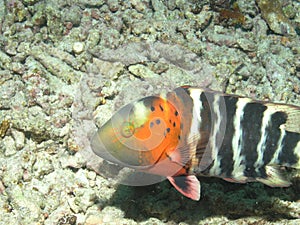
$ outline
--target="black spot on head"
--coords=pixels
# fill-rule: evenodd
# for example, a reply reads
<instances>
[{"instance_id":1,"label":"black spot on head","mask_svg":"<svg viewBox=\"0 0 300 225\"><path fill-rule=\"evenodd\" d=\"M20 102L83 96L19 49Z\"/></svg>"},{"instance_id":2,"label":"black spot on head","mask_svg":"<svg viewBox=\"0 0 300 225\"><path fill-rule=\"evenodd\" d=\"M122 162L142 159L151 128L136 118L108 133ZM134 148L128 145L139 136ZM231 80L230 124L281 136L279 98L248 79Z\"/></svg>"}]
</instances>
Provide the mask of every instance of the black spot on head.
<instances>
[{"instance_id":1,"label":"black spot on head","mask_svg":"<svg viewBox=\"0 0 300 225\"><path fill-rule=\"evenodd\" d=\"M167 135L167 133L169 133L171 129L170 128L166 128L166 131L165 129L164 134L165 138Z\"/></svg>"},{"instance_id":2,"label":"black spot on head","mask_svg":"<svg viewBox=\"0 0 300 225\"><path fill-rule=\"evenodd\" d=\"M163 107L160 105L159 106L161 111L164 111Z\"/></svg>"},{"instance_id":3,"label":"black spot on head","mask_svg":"<svg viewBox=\"0 0 300 225\"><path fill-rule=\"evenodd\" d=\"M174 114L176 115L174 116L178 116L178 111L176 110Z\"/></svg>"},{"instance_id":4,"label":"black spot on head","mask_svg":"<svg viewBox=\"0 0 300 225\"><path fill-rule=\"evenodd\" d=\"M150 106L152 107L150 108L152 112L155 111L155 107L154 106Z\"/></svg>"},{"instance_id":5,"label":"black spot on head","mask_svg":"<svg viewBox=\"0 0 300 225\"><path fill-rule=\"evenodd\" d=\"M178 140L182 139L181 138L180 134L179 136L178 134Z\"/></svg>"},{"instance_id":6,"label":"black spot on head","mask_svg":"<svg viewBox=\"0 0 300 225\"><path fill-rule=\"evenodd\" d=\"M172 120L170 118L169 123L172 123Z\"/></svg>"},{"instance_id":7,"label":"black spot on head","mask_svg":"<svg viewBox=\"0 0 300 225\"><path fill-rule=\"evenodd\" d=\"M173 123L173 127L176 127L176 123L174 121Z\"/></svg>"},{"instance_id":8,"label":"black spot on head","mask_svg":"<svg viewBox=\"0 0 300 225\"><path fill-rule=\"evenodd\" d=\"M161 121L159 120L161 119L158 119L155 121L157 125L159 125Z\"/></svg>"}]
</instances>

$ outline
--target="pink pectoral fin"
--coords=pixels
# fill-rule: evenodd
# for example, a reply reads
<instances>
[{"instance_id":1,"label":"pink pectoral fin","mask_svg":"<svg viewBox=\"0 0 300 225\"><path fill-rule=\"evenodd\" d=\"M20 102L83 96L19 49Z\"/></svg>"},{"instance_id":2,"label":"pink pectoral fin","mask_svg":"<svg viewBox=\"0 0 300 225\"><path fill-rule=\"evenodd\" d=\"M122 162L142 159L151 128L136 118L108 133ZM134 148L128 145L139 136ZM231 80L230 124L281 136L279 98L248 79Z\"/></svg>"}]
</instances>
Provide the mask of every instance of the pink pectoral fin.
<instances>
[{"instance_id":1,"label":"pink pectoral fin","mask_svg":"<svg viewBox=\"0 0 300 225\"><path fill-rule=\"evenodd\" d=\"M197 202L200 198L200 183L196 176L192 175L187 175L189 176L181 176L171 177L167 177L168 179L171 183L176 189L178 191L185 196L192 199L193 200L197 200Z\"/></svg>"}]
</instances>

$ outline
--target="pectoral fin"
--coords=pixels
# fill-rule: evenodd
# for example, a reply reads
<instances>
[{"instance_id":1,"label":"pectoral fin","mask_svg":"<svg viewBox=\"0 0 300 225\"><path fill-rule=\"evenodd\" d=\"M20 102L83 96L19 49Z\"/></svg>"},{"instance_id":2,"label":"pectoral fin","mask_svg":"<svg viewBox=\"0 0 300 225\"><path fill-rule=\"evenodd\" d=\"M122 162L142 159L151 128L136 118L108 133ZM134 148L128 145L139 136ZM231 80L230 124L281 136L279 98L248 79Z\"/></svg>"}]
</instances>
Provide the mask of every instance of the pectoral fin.
<instances>
[{"instance_id":1,"label":"pectoral fin","mask_svg":"<svg viewBox=\"0 0 300 225\"><path fill-rule=\"evenodd\" d=\"M194 200L198 201L200 198L200 183L196 176L192 175L187 175L189 176L181 176L171 177L167 177L168 179L171 183L176 189L178 191L185 196Z\"/></svg>"}]
</instances>

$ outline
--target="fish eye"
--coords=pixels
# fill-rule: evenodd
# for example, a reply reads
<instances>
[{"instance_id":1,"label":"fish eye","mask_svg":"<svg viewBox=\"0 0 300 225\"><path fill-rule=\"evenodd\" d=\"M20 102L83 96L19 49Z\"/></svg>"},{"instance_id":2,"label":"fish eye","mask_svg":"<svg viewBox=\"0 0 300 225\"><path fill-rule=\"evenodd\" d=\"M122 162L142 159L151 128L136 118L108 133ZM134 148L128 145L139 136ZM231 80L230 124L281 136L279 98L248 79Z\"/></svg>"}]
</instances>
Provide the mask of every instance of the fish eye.
<instances>
[{"instance_id":1,"label":"fish eye","mask_svg":"<svg viewBox=\"0 0 300 225\"><path fill-rule=\"evenodd\" d=\"M130 122L124 122L122 125L121 129L121 133L123 137L127 138L131 137L134 133L135 132L135 128L133 124Z\"/></svg>"}]
</instances>

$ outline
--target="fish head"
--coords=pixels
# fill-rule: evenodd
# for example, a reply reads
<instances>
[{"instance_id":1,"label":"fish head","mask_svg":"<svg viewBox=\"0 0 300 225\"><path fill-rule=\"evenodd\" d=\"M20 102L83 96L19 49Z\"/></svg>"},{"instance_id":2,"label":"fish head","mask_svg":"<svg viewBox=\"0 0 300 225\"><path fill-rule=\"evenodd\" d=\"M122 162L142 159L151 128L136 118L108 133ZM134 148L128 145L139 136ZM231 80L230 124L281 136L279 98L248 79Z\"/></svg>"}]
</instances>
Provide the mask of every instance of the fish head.
<instances>
[{"instance_id":1,"label":"fish head","mask_svg":"<svg viewBox=\"0 0 300 225\"><path fill-rule=\"evenodd\" d=\"M165 176L173 175L182 169L182 165L176 162L179 155L176 150L180 141L181 133L181 120L180 113L172 103L165 98L160 96L149 96L136 101L125 106L115 113L95 134L91 141L91 146L94 152L103 159L122 166L136 169L142 171Z\"/></svg>"}]
</instances>

